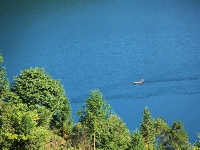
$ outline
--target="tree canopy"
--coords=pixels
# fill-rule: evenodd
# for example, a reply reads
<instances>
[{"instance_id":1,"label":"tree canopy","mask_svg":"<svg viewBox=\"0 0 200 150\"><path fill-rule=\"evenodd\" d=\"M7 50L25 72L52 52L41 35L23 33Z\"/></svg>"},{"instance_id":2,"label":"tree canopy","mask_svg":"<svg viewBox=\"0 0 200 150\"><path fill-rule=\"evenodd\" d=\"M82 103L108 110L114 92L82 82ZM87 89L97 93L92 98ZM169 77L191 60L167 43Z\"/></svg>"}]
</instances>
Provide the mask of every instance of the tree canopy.
<instances>
[{"instance_id":1,"label":"tree canopy","mask_svg":"<svg viewBox=\"0 0 200 150\"><path fill-rule=\"evenodd\" d=\"M155 149L154 145L155 137L154 126L153 117L152 119L151 114L147 106L144 110L144 111L142 115L143 118L140 126L140 132L144 140L145 145L147 150L151 150Z\"/></svg>"},{"instance_id":2,"label":"tree canopy","mask_svg":"<svg viewBox=\"0 0 200 150\"><path fill-rule=\"evenodd\" d=\"M60 129L59 133L64 134L64 132L68 132L66 128L70 125L72 124L71 108L70 105L68 98L66 96L65 91L59 80L55 80L47 73L46 73L44 69L36 68L31 68L20 72L20 75L15 77L14 80L11 91L15 93L19 98L20 102L24 103L33 108L33 106L37 105L46 107L48 110L52 112L53 118L51 121L51 123L50 127L54 129Z\"/></svg>"},{"instance_id":3,"label":"tree canopy","mask_svg":"<svg viewBox=\"0 0 200 150\"><path fill-rule=\"evenodd\" d=\"M179 149L186 150L191 149L198 150L200 147L199 140L192 147L188 140L188 136L183 124L179 121L174 121L171 127L162 117L157 118L153 118L148 107L144 108L142 115L142 119L139 130L135 130L132 134L124 122L111 108L99 90L91 90L88 97L85 101L81 108L76 111L80 119L73 125L72 112L70 102L60 81L54 79L42 68L32 68L21 71L19 76L14 76L14 82L10 83L7 77L7 73L5 68L3 65L3 58L0 53L0 149L6 150L13 149L32 149L38 150L49 149L88 150L96 149L101 150L168 150Z\"/></svg>"},{"instance_id":4,"label":"tree canopy","mask_svg":"<svg viewBox=\"0 0 200 150\"><path fill-rule=\"evenodd\" d=\"M101 92L98 90L92 90L89 95L88 99L85 101L85 105L83 106L81 110L78 110L77 113L80 117L79 123L80 122L84 127L85 125L87 139L91 142L88 143L93 143L94 148L101 149L124 149L128 148L128 144L130 141L130 133L126 126L120 118L110 110L110 105L108 105L103 97Z\"/></svg>"},{"instance_id":5,"label":"tree canopy","mask_svg":"<svg viewBox=\"0 0 200 150\"><path fill-rule=\"evenodd\" d=\"M141 131L135 130L137 131L134 131L133 135L132 135L130 144L129 145L129 150L146 150L146 146L145 145L144 140L140 132Z\"/></svg>"}]
</instances>

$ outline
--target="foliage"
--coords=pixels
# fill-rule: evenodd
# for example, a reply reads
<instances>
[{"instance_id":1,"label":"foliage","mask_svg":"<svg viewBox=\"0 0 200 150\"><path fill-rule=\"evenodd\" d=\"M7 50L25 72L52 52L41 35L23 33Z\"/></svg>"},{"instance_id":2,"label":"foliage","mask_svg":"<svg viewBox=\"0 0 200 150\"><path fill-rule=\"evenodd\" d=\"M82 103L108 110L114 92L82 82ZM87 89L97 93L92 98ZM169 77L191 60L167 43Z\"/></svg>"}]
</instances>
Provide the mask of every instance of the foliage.
<instances>
[{"instance_id":1,"label":"foliage","mask_svg":"<svg viewBox=\"0 0 200 150\"><path fill-rule=\"evenodd\" d=\"M32 105L34 106L29 106L29 111L36 111L38 114L38 118L36 118L38 124L37 125L37 126L41 126L47 128L45 129L49 129L49 126L52 119L52 112L46 108L47 107L36 105Z\"/></svg>"},{"instance_id":2,"label":"foliage","mask_svg":"<svg viewBox=\"0 0 200 150\"><path fill-rule=\"evenodd\" d=\"M47 108L52 111L54 111L62 109L63 105L67 100L63 86L62 85L61 86L59 81L55 80L50 76L46 73L44 69L35 68L31 68L20 72L20 76L13 77L15 82L13 85L12 91L16 93L22 100L22 102L27 104L28 105L32 105L39 104L46 107Z\"/></svg>"},{"instance_id":3,"label":"foliage","mask_svg":"<svg viewBox=\"0 0 200 150\"><path fill-rule=\"evenodd\" d=\"M122 149L133 150L173 150L177 149L186 150L190 149L199 150L200 148L200 144L199 140L192 148L188 141L188 136L183 125L179 121L175 121L171 127L168 124L163 118L152 118L149 110L146 106L142 115L142 119L139 132L137 129L130 137L130 132L121 118L111 111L109 106L99 90L92 90L90 93L88 98L82 108L77 111L77 114L80 118L76 124L72 125L71 107L68 99L66 96L64 88L58 80L54 80L44 69L36 68L32 68L21 71L19 76L14 77L14 83L10 87L9 82L6 76L6 69L2 66L3 62L3 58L0 53L0 137L0 149L36 149L40 150L47 149L60 149L64 150L66 149L73 150L77 149L82 150L91 150L95 149L102 150Z\"/></svg>"},{"instance_id":4,"label":"foliage","mask_svg":"<svg viewBox=\"0 0 200 150\"><path fill-rule=\"evenodd\" d=\"M92 142L93 140L93 145L95 149L96 145L95 147L96 142L99 143L98 138L96 139L95 135L100 133L102 129L101 128L100 123L104 121L107 117L110 112L109 110L110 106L108 105L103 97L101 92L98 90L95 90L91 91L88 98L85 102L85 106L82 106L82 110L79 109L77 112L77 115L81 117L80 118L79 122L83 124L85 127L87 135Z\"/></svg>"},{"instance_id":5,"label":"foliage","mask_svg":"<svg viewBox=\"0 0 200 150\"><path fill-rule=\"evenodd\" d=\"M20 75L15 77L14 80L15 81L12 85L12 92L13 92L18 96L19 96L20 101L19 102L26 104L32 109L34 107L39 109L37 111L42 112L40 109L44 109L45 108L36 107L35 105L46 107L49 111L53 112L53 118L51 121L51 126L49 126L53 129L59 129L59 134L60 134L65 137L67 137L70 131L71 125L72 127L72 122L71 109L68 98L67 98L63 87L60 83L60 81L54 80L51 76L46 73L44 69L36 68L31 68L20 72Z\"/></svg>"},{"instance_id":6,"label":"foliage","mask_svg":"<svg viewBox=\"0 0 200 150\"><path fill-rule=\"evenodd\" d=\"M97 136L99 139L97 145L98 149L108 150L112 150L113 149L118 150L127 149L128 147L128 145L131 140L130 133L126 126L126 125L121 118L120 118L115 114L110 114L108 120L106 120L100 124L102 126L102 130Z\"/></svg>"},{"instance_id":7,"label":"foliage","mask_svg":"<svg viewBox=\"0 0 200 150\"><path fill-rule=\"evenodd\" d=\"M140 128L140 132L144 140L145 145L147 150L154 150L155 148L154 144L155 140L154 122L153 118L152 118L149 110L147 106L144 110L143 114L142 115L143 117Z\"/></svg>"},{"instance_id":8,"label":"foliage","mask_svg":"<svg viewBox=\"0 0 200 150\"><path fill-rule=\"evenodd\" d=\"M146 107L144 110L143 115L143 119L141 123L140 132L142 135L145 144L147 149L152 150L156 148L156 149L165 150L165 149L168 150L178 149L187 150L190 148L190 144L189 144L187 132L184 129L184 127L180 122L176 121L173 124L171 128L170 127L165 120L161 118L155 119L152 118L148 108Z\"/></svg>"},{"instance_id":9,"label":"foliage","mask_svg":"<svg viewBox=\"0 0 200 150\"><path fill-rule=\"evenodd\" d=\"M91 146L85 147L85 143L87 145L93 143L95 139L95 148L100 149L124 149L128 148L128 145L131 139L130 138L130 133L126 126L123 122L116 114L112 114L110 110L109 111L110 106L108 105L103 97L101 92L98 90L93 90L95 91L91 91L89 96L87 100L85 101L86 105L82 107L82 110L78 110L77 113L80 117L80 121L76 124L76 128L74 130L78 141L80 141L81 145L80 147L83 149L92 149L92 147Z\"/></svg>"},{"instance_id":10,"label":"foliage","mask_svg":"<svg viewBox=\"0 0 200 150\"><path fill-rule=\"evenodd\" d=\"M30 140L27 141L27 144L25 148L28 150L31 149L36 149L34 150L42 149L40 150L47 149L54 149L58 150L58 149L62 150L67 149L66 141L61 137L56 135L52 132L43 127L38 127L32 130L31 131L29 135Z\"/></svg>"},{"instance_id":11,"label":"foliage","mask_svg":"<svg viewBox=\"0 0 200 150\"><path fill-rule=\"evenodd\" d=\"M195 146L192 147L192 150L200 150L200 148L199 147L195 145Z\"/></svg>"},{"instance_id":12,"label":"foliage","mask_svg":"<svg viewBox=\"0 0 200 150\"><path fill-rule=\"evenodd\" d=\"M92 142L91 137L88 136L89 128L80 122L78 122L74 125L73 130L72 134L73 132L72 136L71 134L72 145L74 148L84 150L93 150L92 144L93 146L93 140Z\"/></svg>"},{"instance_id":13,"label":"foliage","mask_svg":"<svg viewBox=\"0 0 200 150\"><path fill-rule=\"evenodd\" d=\"M193 148L193 150L200 150L200 140L198 140L194 145ZM200 134L198 132L198 138L200 139Z\"/></svg>"},{"instance_id":14,"label":"foliage","mask_svg":"<svg viewBox=\"0 0 200 150\"><path fill-rule=\"evenodd\" d=\"M156 143L156 149L165 149L166 142L170 139L169 138L170 126L168 124L164 119L160 117L160 118L155 119L154 124L154 125L156 140L155 145Z\"/></svg>"},{"instance_id":15,"label":"foliage","mask_svg":"<svg viewBox=\"0 0 200 150\"><path fill-rule=\"evenodd\" d=\"M92 136L94 141L95 139L95 134L101 132L101 126L99 126L101 122L105 120L110 112L109 111L110 106L107 104L106 103L105 99L103 98L102 93L98 90L94 90L92 91L91 91L88 98L85 102L85 106L82 106L82 110L78 110L77 113L78 116L80 116L80 118L79 122L83 124L83 125L87 127L86 129L88 129L87 133L88 135L91 139L92 141ZM97 142L98 144L98 140L97 138Z\"/></svg>"},{"instance_id":16,"label":"foliage","mask_svg":"<svg viewBox=\"0 0 200 150\"><path fill-rule=\"evenodd\" d=\"M79 122L83 123L88 126L88 127L94 131L94 130L96 123L97 122L102 120L107 119L108 114L110 113L109 110L110 106L107 104L106 103L105 99L103 98L102 93L98 90L92 90L89 95L88 99L85 102L85 106L82 106L82 110L79 109L77 112L77 115L81 117L80 118Z\"/></svg>"},{"instance_id":17,"label":"foliage","mask_svg":"<svg viewBox=\"0 0 200 150\"><path fill-rule=\"evenodd\" d=\"M38 113L35 111L29 111L27 105L25 104L11 105L10 103L6 102L1 102L0 117L0 146L1 149L7 148L14 149L30 149L26 147L28 147L29 143L34 143L34 145L38 148L40 148L45 141L48 140L49 132L49 131L42 127L38 127L37 124Z\"/></svg>"},{"instance_id":18,"label":"foliage","mask_svg":"<svg viewBox=\"0 0 200 150\"><path fill-rule=\"evenodd\" d=\"M0 67L1 65L0 72L0 99L3 100L6 98L6 94L9 90L9 82L7 78L6 68L3 66L2 67L3 63L3 57L0 53Z\"/></svg>"},{"instance_id":19,"label":"foliage","mask_svg":"<svg viewBox=\"0 0 200 150\"><path fill-rule=\"evenodd\" d=\"M55 135L51 130L48 130L47 125L49 121L45 118L45 113L49 114L48 110L44 107L39 105L39 109L33 109L31 110L27 105L22 103L16 104L14 104L10 102L6 102L0 101L0 149L43 149L50 149L59 148L66 147L66 141L60 137ZM39 112L42 111L43 113ZM46 116L47 119L48 117Z\"/></svg>"},{"instance_id":20,"label":"foliage","mask_svg":"<svg viewBox=\"0 0 200 150\"><path fill-rule=\"evenodd\" d=\"M129 145L129 150L146 150L146 149L143 138L139 130L138 132L137 129L133 134L131 138L131 141Z\"/></svg>"},{"instance_id":21,"label":"foliage","mask_svg":"<svg viewBox=\"0 0 200 150\"><path fill-rule=\"evenodd\" d=\"M199 140L195 145L196 146L199 148L200 148L200 140ZM198 138L200 139L200 138L200 134L198 132Z\"/></svg>"},{"instance_id":22,"label":"foliage","mask_svg":"<svg viewBox=\"0 0 200 150\"><path fill-rule=\"evenodd\" d=\"M178 121L174 121L174 122L169 133L169 141L168 139L166 143L165 146L166 144L166 149L175 149L188 150L190 146L190 145L188 141L188 137L187 133L184 128L183 124L182 124Z\"/></svg>"}]
</instances>

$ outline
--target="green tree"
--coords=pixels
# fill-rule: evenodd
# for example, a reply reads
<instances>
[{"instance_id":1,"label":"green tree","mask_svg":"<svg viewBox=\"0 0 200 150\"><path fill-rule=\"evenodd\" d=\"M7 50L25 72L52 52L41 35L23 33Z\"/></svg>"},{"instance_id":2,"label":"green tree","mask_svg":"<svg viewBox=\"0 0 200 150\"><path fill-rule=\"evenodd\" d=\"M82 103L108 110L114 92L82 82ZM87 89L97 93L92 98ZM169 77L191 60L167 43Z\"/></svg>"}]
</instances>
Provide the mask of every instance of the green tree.
<instances>
[{"instance_id":1,"label":"green tree","mask_svg":"<svg viewBox=\"0 0 200 150\"><path fill-rule=\"evenodd\" d=\"M187 132L185 130L183 124L182 124L178 121L174 121L174 122L169 133L169 140L167 140L166 145L165 143L166 149L170 149L175 150L175 149L188 150L190 148L190 144L189 144Z\"/></svg>"},{"instance_id":2,"label":"green tree","mask_svg":"<svg viewBox=\"0 0 200 150\"><path fill-rule=\"evenodd\" d=\"M63 87L58 80L54 80L48 73L46 73L44 69L36 68L32 68L21 71L19 76L14 77L14 84L13 82L11 91L16 94L19 98L17 103L22 103L27 104L27 106L31 109L37 105L46 107L49 111L53 113L53 118L51 121L51 126L50 124L51 129L57 129L59 134L65 138L67 138L71 129L72 124L72 120L71 109L68 98L66 96L65 91ZM39 110L41 113L43 112Z\"/></svg>"},{"instance_id":3,"label":"green tree","mask_svg":"<svg viewBox=\"0 0 200 150\"><path fill-rule=\"evenodd\" d=\"M98 148L98 149L107 150L114 150L112 149L119 150L123 150L127 149L131 140L130 133L131 132L127 129L126 125L121 118L120 118L115 114L110 114L108 120L102 121L101 124L102 131L97 134L97 136L99 139L97 144Z\"/></svg>"},{"instance_id":4,"label":"green tree","mask_svg":"<svg viewBox=\"0 0 200 150\"><path fill-rule=\"evenodd\" d=\"M62 138L56 135L50 130L43 126L40 126L40 114L36 111L38 110L30 110L27 105L22 103L18 104L12 104L14 103L0 101L0 149L21 149L28 150L32 149L33 150L54 149L65 149L66 145L66 141Z\"/></svg>"},{"instance_id":5,"label":"green tree","mask_svg":"<svg viewBox=\"0 0 200 150\"><path fill-rule=\"evenodd\" d=\"M50 139L49 134L50 136L50 132L46 129L44 127L38 126L38 113L35 111L29 111L29 110L26 104L11 105L9 102L1 102L0 107L0 149L30 149L29 145L32 143L34 145L35 149L39 149L44 146L44 143Z\"/></svg>"},{"instance_id":6,"label":"green tree","mask_svg":"<svg viewBox=\"0 0 200 150\"><path fill-rule=\"evenodd\" d=\"M96 147L96 143L99 143L98 138L97 136L96 138L96 134L98 135L101 131L102 130L100 125L101 123L102 122L108 118L108 114L110 113L109 109L110 107L106 102L102 95L102 93L98 90L92 90L89 95L88 99L85 101L85 105L84 106L83 105L81 111L80 108L77 112L77 115L80 116L79 122L83 124L82 125L86 126L85 129L89 130L85 132L87 132L87 137L88 135L92 142L93 140L93 144L94 150Z\"/></svg>"},{"instance_id":7,"label":"green tree","mask_svg":"<svg viewBox=\"0 0 200 150\"><path fill-rule=\"evenodd\" d=\"M78 110L77 113L80 118L79 122L75 125L74 131L76 139L82 145L78 148L85 149L95 149L95 148L104 150L119 149L119 150L123 149L127 149L130 141L131 140L130 133L122 119L117 116L116 114L112 113L111 112L110 107L106 102L102 95L102 93L98 90L95 90L91 91L89 96L81 110ZM87 145L93 144L93 148Z\"/></svg>"},{"instance_id":8,"label":"green tree","mask_svg":"<svg viewBox=\"0 0 200 150\"><path fill-rule=\"evenodd\" d=\"M200 150L200 148L199 147L195 145L195 146L192 147L192 150Z\"/></svg>"},{"instance_id":9,"label":"green tree","mask_svg":"<svg viewBox=\"0 0 200 150\"><path fill-rule=\"evenodd\" d=\"M200 140L198 140L194 145L193 148L193 150L200 150ZM200 134L198 132L198 138L200 139Z\"/></svg>"},{"instance_id":10,"label":"green tree","mask_svg":"<svg viewBox=\"0 0 200 150\"><path fill-rule=\"evenodd\" d=\"M131 138L131 142L130 142L128 150L146 150L146 149L142 135L141 136L140 131L136 131L138 130L134 131L134 132Z\"/></svg>"},{"instance_id":11,"label":"green tree","mask_svg":"<svg viewBox=\"0 0 200 150\"><path fill-rule=\"evenodd\" d=\"M170 127L166 121L162 118L161 117L156 119L155 118L154 125L156 140L156 149L160 149L161 150L165 149L166 142L169 140Z\"/></svg>"},{"instance_id":12,"label":"green tree","mask_svg":"<svg viewBox=\"0 0 200 150\"><path fill-rule=\"evenodd\" d=\"M80 122L77 122L73 127L73 131L71 137L72 143L72 147L76 148L74 149L88 150L92 150L95 149L91 146L93 145L93 141L92 141L90 136L88 136L88 132L90 132L89 128Z\"/></svg>"},{"instance_id":13,"label":"green tree","mask_svg":"<svg viewBox=\"0 0 200 150\"><path fill-rule=\"evenodd\" d=\"M6 95L9 90L9 82L7 78L7 74L6 69L3 65L3 57L1 53L0 56L0 99L3 100L6 98Z\"/></svg>"},{"instance_id":14,"label":"green tree","mask_svg":"<svg viewBox=\"0 0 200 150\"><path fill-rule=\"evenodd\" d=\"M155 148L154 141L155 143L155 136L154 125L154 121L148 108L147 106L144 110L144 111L142 115L143 117L140 128L140 132L144 140L145 145L147 150L154 150Z\"/></svg>"}]
</instances>

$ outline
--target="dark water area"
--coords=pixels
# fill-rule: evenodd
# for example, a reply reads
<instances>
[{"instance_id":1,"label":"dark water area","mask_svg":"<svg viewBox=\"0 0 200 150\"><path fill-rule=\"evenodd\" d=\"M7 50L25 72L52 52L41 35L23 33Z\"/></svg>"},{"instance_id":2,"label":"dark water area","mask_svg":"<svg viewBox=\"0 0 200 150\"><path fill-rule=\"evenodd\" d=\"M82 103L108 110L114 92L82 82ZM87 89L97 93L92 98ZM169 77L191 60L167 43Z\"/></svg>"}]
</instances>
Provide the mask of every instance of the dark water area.
<instances>
[{"instance_id":1,"label":"dark water area","mask_svg":"<svg viewBox=\"0 0 200 150\"><path fill-rule=\"evenodd\" d=\"M79 120L75 114L76 109L80 108L89 93L91 89L99 89L103 94L108 103L112 106L114 111L123 119L129 129L132 131L139 127L144 107L148 106L151 112L153 117L163 117L171 126L174 120L178 120L182 122L190 137L190 142L194 143L197 138L197 132L200 132L200 108L199 110L200 101L200 0L128 0L122 1L118 0L90 1L66 1L62 0L56 1L50 0L34 1L0 0L0 50L4 57L6 67L10 80L22 70L32 67L44 67L47 72L56 79L60 79L65 88L67 95L70 100L75 121ZM143 77L145 84L136 86L132 82L141 80Z\"/></svg>"}]
</instances>

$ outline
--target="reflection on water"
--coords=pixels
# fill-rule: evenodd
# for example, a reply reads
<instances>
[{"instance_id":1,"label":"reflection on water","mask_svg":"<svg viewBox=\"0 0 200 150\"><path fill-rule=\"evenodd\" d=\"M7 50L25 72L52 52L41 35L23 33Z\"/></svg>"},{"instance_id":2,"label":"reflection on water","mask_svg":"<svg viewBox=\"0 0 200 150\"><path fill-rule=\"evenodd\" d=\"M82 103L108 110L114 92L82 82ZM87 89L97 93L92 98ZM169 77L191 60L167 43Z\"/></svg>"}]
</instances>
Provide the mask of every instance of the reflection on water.
<instances>
[{"instance_id":1,"label":"reflection on water","mask_svg":"<svg viewBox=\"0 0 200 150\"><path fill-rule=\"evenodd\" d=\"M185 122L190 120L182 118L182 114L176 118L169 118L182 109L180 103L180 99L185 99L181 103L183 105L191 106L191 110L187 112L187 116L193 117L200 112L196 112L199 101L192 101L194 97L199 98L200 88L200 53L199 49L200 37L200 3L196 0L185 0L181 1L177 0L162 0L158 1L152 0L148 1L144 0L139 1L135 0L131 1L73 1L67 2L63 0L58 2L52 1L14 1L10 2L4 1L0 1L0 49L5 58L5 65L7 68L9 77L18 75L20 70L36 66L43 67L56 79L61 79L61 83L65 86L66 92L74 108L77 103L83 103L91 89L100 89L107 100L113 104L116 110L121 110L119 115L123 118L131 117L130 113L135 113L140 116L144 107L148 105L157 116L160 112L155 112L159 107L159 102L157 101L152 105L151 100L157 97L161 97L166 106L170 104L177 108L175 110L167 109L165 113L169 115L168 120L176 119ZM192 134L198 132L200 122L192 120L196 127L190 128L189 124L186 128L190 132L192 141L197 138ZM143 79L145 79L145 84L134 86L133 82ZM125 120L130 129L135 129L136 125L130 126L132 119L130 118ZM132 111L137 108L139 111ZM122 102L124 107L120 107Z\"/></svg>"}]
</instances>

